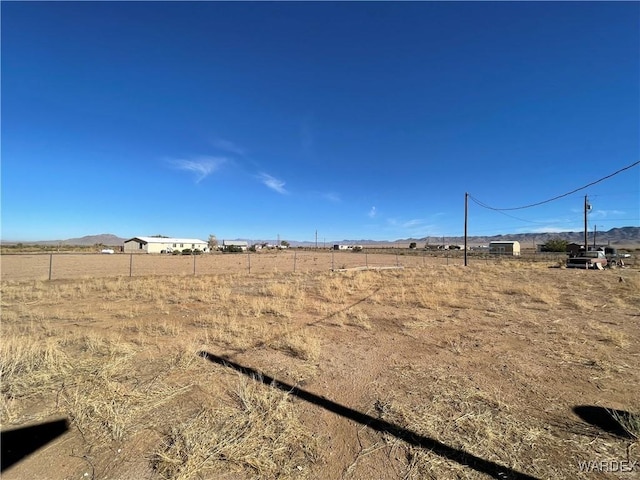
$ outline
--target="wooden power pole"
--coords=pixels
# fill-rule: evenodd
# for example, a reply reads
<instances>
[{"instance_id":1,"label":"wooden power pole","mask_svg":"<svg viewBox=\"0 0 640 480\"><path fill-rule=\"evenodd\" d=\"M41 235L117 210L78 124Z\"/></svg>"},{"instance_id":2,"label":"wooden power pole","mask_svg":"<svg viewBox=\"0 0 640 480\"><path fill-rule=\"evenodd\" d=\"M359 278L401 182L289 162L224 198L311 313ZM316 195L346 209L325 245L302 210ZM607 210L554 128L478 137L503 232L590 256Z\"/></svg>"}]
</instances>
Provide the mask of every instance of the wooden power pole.
<instances>
[{"instance_id":1,"label":"wooden power pole","mask_svg":"<svg viewBox=\"0 0 640 480\"><path fill-rule=\"evenodd\" d=\"M467 237L468 215L468 193L465 193L465 203L464 226L464 266L468 266L467 259L467 248L468 250Z\"/></svg>"},{"instance_id":2,"label":"wooden power pole","mask_svg":"<svg viewBox=\"0 0 640 480\"><path fill-rule=\"evenodd\" d=\"M584 200L584 248L586 253L588 250L588 233L587 214L591 207L588 203L588 197L589 196L585 195Z\"/></svg>"}]
</instances>

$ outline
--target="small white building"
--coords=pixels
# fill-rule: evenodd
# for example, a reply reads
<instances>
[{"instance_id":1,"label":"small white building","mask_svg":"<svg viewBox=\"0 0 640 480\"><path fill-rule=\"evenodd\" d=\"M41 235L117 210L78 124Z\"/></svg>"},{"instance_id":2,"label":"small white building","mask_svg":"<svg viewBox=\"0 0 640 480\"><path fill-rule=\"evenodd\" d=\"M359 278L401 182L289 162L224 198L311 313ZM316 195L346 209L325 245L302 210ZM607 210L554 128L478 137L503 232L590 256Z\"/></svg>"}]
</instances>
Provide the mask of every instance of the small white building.
<instances>
[{"instance_id":1,"label":"small white building","mask_svg":"<svg viewBox=\"0 0 640 480\"><path fill-rule=\"evenodd\" d=\"M363 249L363 245L351 245L335 244L333 247L334 250L341 250L356 251L360 251Z\"/></svg>"},{"instance_id":2,"label":"small white building","mask_svg":"<svg viewBox=\"0 0 640 480\"><path fill-rule=\"evenodd\" d=\"M492 254L512 256L520 256L520 243L517 241L494 241L489 243L489 253Z\"/></svg>"},{"instance_id":3,"label":"small white building","mask_svg":"<svg viewBox=\"0 0 640 480\"><path fill-rule=\"evenodd\" d=\"M134 237L124 242L124 253L171 253L174 251L181 251L186 249L195 250L199 250L203 252L209 252L209 247L207 242L199 239L181 238L153 237Z\"/></svg>"},{"instance_id":4,"label":"small white building","mask_svg":"<svg viewBox=\"0 0 640 480\"><path fill-rule=\"evenodd\" d=\"M248 242L246 241L237 241L223 240L222 246L225 251L229 250L240 249L245 252L248 248Z\"/></svg>"}]
</instances>

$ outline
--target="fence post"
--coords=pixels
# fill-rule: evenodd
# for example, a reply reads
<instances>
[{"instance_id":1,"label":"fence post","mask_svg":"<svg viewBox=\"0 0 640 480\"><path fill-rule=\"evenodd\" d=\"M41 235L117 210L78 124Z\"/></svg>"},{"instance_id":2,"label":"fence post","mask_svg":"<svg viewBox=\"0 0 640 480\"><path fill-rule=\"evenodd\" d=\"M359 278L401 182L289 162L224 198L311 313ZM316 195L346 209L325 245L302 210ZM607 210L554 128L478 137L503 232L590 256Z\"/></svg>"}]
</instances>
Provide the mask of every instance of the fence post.
<instances>
[{"instance_id":1,"label":"fence post","mask_svg":"<svg viewBox=\"0 0 640 480\"><path fill-rule=\"evenodd\" d=\"M298 252L294 251L294 257L293 272L295 273L296 271L296 267L297 253Z\"/></svg>"},{"instance_id":2,"label":"fence post","mask_svg":"<svg viewBox=\"0 0 640 480\"><path fill-rule=\"evenodd\" d=\"M331 255L331 269L333 270L335 269L334 262L334 250L332 250Z\"/></svg>"},{"instance_id":3,"label":"fence post","mask_svg":"<svg viewBox=\"0 0 640 480\"><path fill-rule=\"evenodd\" d=\"M251 252L247 251L248 263L248 272L250 275L251 271L251 266L250 253Z\"/></svg>"},{"instance_id":4,"label":"fence post","mask_svg":"<svg viewBox=\"0 0 640 480\"><path fill-rule=\"evenodd\" d=\"M395 252L396 258L396 267L399 267L399 265L398 252L397 251Z\"/></svg>"},{"instance_id":5,"label":"fence post","mask_svg":"<svg viewBox=\"0 0 640 480\"><path fill-rule=\"evenodd\" d=\"M129 277L132 277L132 263L133 255L131 252L130 257L129 273Z\"/></svg>"},{"instance_id":6,"label":"fence post","mask_svg":"<svg viewBox=\"0 0 640 480\"><path fill-rule=\"evenodd\" d=\"M197 255L193 254L193 274L195 277L196 273L196 259Z\"/></svg>"},{"instance_id":7,"label":"fence post","mask_svg":"<svg viewBox=\"0 0 640 480\"><path fill-rule=\"evenodd\" d=\"M368 253L365 252L365 263L368 270Z\"/></svg>"},{"instance_id":8,"label":"fence post","mask_svg":"<svg viewBox=\"0 0 640 480\"><path fill-rule=\"evenodd\" d=\"M52 254L50 254L49 271L49 273L48 280L51 281L52 275Z\"/></svg>"}]
</instances>

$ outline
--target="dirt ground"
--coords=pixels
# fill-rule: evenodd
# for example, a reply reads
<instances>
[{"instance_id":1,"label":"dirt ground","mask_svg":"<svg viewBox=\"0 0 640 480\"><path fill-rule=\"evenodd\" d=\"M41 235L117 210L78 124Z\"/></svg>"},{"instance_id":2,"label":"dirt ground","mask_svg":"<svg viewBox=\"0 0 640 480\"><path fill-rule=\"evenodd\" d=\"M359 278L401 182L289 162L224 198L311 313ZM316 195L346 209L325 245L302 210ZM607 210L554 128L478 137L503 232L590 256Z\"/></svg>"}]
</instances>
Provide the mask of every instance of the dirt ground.
<instances>
[{"instance_id":1,"label":"dirt ground","mask_svg":"<svg viewBox=\"0 0 640 480\"><path fill-rule=\"evenodd\" d=\"M314 272L357 267L408 266L462 264L462 259L460 255L452 257L430 255L425 252L410 255L353 253L354 252L336 252L282 251L277 253L211 254L197 256L128 254L116 254L112 255L63 253L57 254L16 254L0 256L0 271L2 280L26 280L31 279L48 280L50 270L52 280L102 277L164 275L194 275L227 274L254 273Z\"/></svg>"},{"instance_id":2,"label":"dirt ground","mask_svg":"<svg viewBox=\"0 0 640 480\"><path fill-rule=\"evenodd\" d=\"M631 427L616 430L601 422L611 412L640 414L640 271L631 268L602 271L569 270L538 264L422 265L423 260L399 270L327 272L301 268L321 259L311 256L298 257L301 269L268 266L255 274L189 275L187 259L166 257L166 262L185 262L182 276L27 280L4 272L12 259L2 258L2 431L60 418L69 420L69 431L2 473L4 478L80 479L171 478L447 479L452 478L640 478L640 447ZM120 271L128 269L128 256L91 257ZM381 265L395 265L395 257L375 260ZM248 259L238 256L240 270ZM157 262L153 273L164 272Z\"/></svg>"}]
</instances>

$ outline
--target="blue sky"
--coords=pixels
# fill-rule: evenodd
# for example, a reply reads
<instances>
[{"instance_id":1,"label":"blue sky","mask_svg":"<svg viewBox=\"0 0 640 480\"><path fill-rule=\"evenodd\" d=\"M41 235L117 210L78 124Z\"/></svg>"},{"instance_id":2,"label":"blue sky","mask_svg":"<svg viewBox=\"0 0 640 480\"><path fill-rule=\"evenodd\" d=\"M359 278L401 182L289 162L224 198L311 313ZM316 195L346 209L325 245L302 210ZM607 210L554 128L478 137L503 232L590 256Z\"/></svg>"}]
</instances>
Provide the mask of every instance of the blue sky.
<instances>
[{"instance_id":1,"label":"blue sky","mask_svg":"<svg viewBox=\"0 0 640 480\"><path fill-rule=\"evenodd\" d=\"M640 159L640 3L549 2L265 3L213 2L2 2L2 240L61 239L108 232L124 237L159 234L206 238L211 232L222 238L314 240L360 239L389 240L413 237L462 235L465 192L493 207L515 207L541 201L590 183ZM469 203L469 235L546 231L582 230L582 200L587 193L594 208L588 221L599 230L640 224L640 168L636 167L588 189L543 206L501 214Z\"/></svg>"}]
</instances>

